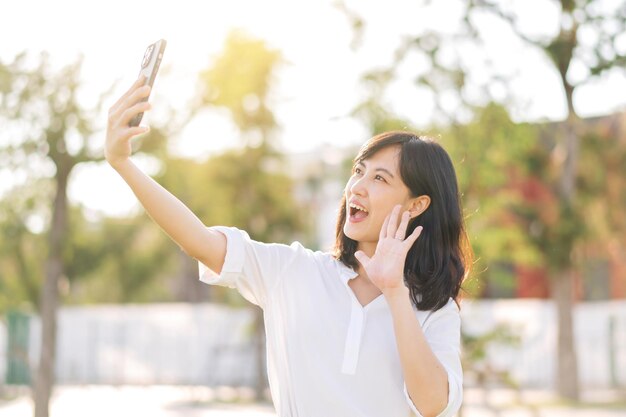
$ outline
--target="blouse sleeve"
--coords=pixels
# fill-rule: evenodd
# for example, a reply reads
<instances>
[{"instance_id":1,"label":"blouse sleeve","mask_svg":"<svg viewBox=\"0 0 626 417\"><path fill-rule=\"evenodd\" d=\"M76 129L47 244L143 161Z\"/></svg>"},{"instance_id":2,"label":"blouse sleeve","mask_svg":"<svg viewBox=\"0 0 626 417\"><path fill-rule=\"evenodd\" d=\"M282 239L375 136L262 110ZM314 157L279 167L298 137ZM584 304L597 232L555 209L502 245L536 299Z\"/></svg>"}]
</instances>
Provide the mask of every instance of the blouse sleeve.
<instances>
[{"instance_id":1,"label":"blouse sleeve","mask_svg":"<svg viewBox=\"0 0 626 417\"><path fill-rule=\"evenodd\" d=\"M447 372L448 380L448 402L446 408L436 417L450 417L455 415L461 407L463 392L463 374L461 364L460 350L461 344L460 330L461 322L459 310L454 300L450 299L447 305L433 313L427 318L422 327L426 338L432 350ZM423 417L417 409L409 396L405 382L404 387L404 393L411 409L417 417Z\"/></svg>"},{"instance_id":2,"label":"blouse sleeve","mask_svg":"<svg viewBox=\"0 0 626 417\"><path fill-rule=\"evenodd\" d=\"M212 285L218 285L236 289L246 299L252 303L264 308L268 295L278 283L281 273L287 265L293 261L298 254L299 243L295 242L290 246L282 244L257 242L251 239L247 233L234 227L214 226L209 229L218 231L225 235L227 240L227 246L225 260L220 274L215 273L199 261L199 275L202 282Z\"/></svg>"}]
</instances>

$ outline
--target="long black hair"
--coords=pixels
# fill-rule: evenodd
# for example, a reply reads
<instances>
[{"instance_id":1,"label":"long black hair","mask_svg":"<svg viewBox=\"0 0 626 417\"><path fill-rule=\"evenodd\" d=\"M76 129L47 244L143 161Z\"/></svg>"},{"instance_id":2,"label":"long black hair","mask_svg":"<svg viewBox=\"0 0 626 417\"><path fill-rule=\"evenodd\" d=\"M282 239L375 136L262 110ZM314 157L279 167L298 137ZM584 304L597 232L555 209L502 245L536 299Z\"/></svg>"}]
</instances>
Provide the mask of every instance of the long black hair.
<instances>
[{"instance_id":1,"label":"long black hair","mask_svg":"<svg viewBox=\"0 0 626 417\"><path fill-rule=\"evenodd\" d=\"M410 221L407 229L406 236L410 235L417 226L423 226L423 230L419 237L408 252L404 267L404 281L410 292L410 296L415 307L421 310L437 310L445 305L451 296L459 306L459 294L462 282L469 273L473 255L465 229L461 206L456 174L451 160L447 152L434 139L403 131L392 131L379 134L373 137L363 145L354 160L354 165L367 159L382 149L391 146L400 146L400 173L404 184L408 187L412 198L427 194L431 200L429 207L422 213ZM344 192L341 202L336 228L336 239L333 251L335 258L356 270L359 263L354 255L358 242L347 237L343 231L346 218L346 196Z\"/></svg>"}]
</instances>

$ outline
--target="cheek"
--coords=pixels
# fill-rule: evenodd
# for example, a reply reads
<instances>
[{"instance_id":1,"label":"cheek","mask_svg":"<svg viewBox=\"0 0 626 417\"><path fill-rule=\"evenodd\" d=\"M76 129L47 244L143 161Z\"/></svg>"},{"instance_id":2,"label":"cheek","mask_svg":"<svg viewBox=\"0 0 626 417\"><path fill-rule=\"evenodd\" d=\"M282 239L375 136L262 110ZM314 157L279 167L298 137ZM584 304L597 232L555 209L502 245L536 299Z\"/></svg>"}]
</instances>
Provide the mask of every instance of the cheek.
<instances>
[{"instance_id":1,"label":"cheek","mask_svg":"<svg viewBox=\"0 0 626 417\"><path fill-rule=\"evenodd\" d=\"M371 193L371 202L372 206L376 208L377 214L385 216L392 209L396 200L395 195L387 190L378 190L378 193Z\"/></svg>"},{"instance_id":2,"label":"cheek","mask_svg":"<svg viewBox=\"0 0 626 417\"><path fill-rule=\"evenodd\" d=\"M351 188L355 181L355 180L354 176L351 176L348 180L345 187L345 191L347 194Z\"/></svg>"},{"instance_id":3,"label":"cheek","mask_svg":"<svg viewBox=\"0 0 626 417\"><path fill-rule=\"evenodd\" d=\"M381 198L376 200L376 211L375 216L377 220L382 224L387 216L391 213L393 209L397 204L401 204L400 198L399 200L396 195L390 193L385 195L381 195Z\"/></svg>"}]
</instances>

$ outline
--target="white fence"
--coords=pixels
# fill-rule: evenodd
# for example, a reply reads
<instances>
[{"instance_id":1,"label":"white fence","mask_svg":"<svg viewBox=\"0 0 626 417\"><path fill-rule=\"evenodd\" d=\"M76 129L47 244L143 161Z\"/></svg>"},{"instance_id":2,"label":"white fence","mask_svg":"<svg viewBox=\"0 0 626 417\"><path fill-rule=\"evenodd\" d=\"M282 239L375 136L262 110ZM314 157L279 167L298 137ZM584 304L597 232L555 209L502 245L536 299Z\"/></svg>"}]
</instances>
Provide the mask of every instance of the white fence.
<instances>
[{"instance_id":1,"label":"white fence","mask_svg":"<svg viewBox=\"0 0 626 417\"><path fill-rule=\"evenodd\" d=\"M154 305L67 307L60 310L59 320L56 375L59 383L253 385L256 379L254 347L251 342L253 311L248 309L233 309L218 305L159 304ZM521 337L519 346L491 345L487 359L494 367L508 371L522 387L553 388L556 363L556 311L551 302L542 300L496 300L464 301L461 307L464 333L477 335L486 332L503 323ZM574 312L576 345L581 385L585 388L626 387L626 301L579 303ZM34 369L38 355L40 328L38 318L32 318L30 329L30 358ZM0 325L0 371L6 371L6 328Z\"/></svg>"},{"instance_id":2,"label":"white fence","mask_svg":"<svg viewBox=\"0 0 626 417\"><path fill-rule=\"evenodd\" d=\"M513 332L521 336L518 347L495 345L489 350L488 361L499 369L508 370L515 381L525 387L547 388L555 386L557 343L558 336L555 305L550 301L530 299L516 299L514 300L492 300L466 301L462 306L463 331L469 334L479 334L494 328L498 324L505 324ZM580 383L583 388L595 388L626 387L626 301L580 302L574 308L574 334Z\"/></svg>"},{"instance_id":3,"label":"white fence","mask_svg":"<svg viewBox=\"0 0 626 417\"><path fill-rule=\"evenodd\" d=\"M152 305L71 307L60 309L59 320L56 371L57 381L61 383L146 384L253 385L256 373L254 350L251 340L253 312L248 309L235 309L213 304L160 304ZM34 318L31 322L31 361L34 367L38 358L40 322Z\"/></svg>"}]
</instances>

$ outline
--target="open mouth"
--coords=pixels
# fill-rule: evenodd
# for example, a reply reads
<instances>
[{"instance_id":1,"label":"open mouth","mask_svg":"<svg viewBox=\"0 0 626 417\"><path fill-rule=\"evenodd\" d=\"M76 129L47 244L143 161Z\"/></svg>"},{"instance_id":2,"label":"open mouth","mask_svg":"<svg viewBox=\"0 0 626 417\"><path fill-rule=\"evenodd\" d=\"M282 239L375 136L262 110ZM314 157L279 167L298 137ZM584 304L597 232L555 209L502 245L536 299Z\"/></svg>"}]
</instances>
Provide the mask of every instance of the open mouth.
<instances>
[{"instance_id":1,"label":"open mouth","mask_svg":"<svg viewBox=\"0 0 626 417\"><path fill-rule=\"evenodd\" d=\"M358 206L354 204L350 204L349 209L349 214L351 219L358 220L366 218L369 214L369 213L365 208Z\"/></svg>"}]
</instances>

